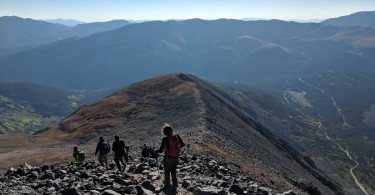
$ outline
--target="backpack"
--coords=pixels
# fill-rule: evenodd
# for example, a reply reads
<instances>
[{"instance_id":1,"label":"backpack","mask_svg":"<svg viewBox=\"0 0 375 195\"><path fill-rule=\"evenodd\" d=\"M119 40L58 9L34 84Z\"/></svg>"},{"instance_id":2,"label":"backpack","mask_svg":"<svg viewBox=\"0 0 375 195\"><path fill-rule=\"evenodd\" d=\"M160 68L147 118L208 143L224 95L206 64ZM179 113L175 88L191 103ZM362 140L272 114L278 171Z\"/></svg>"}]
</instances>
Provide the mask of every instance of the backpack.
<instances>
[{"instance_id":1,"label":"backpack","mask_svg":"<svg viewBox=\"0 0 375 195\"><path fill-rule=\"evenodd\" d=\"M127 145L125 145L125 156L128 156L129 150L129 146Z\"/></svg>"},{"instance_id":2,"label":"backpack","mask_svg":"<svg viewBox=\"0 0 375 195\"><path fill-rule=\"evenodd\" d=\"M110 146L108 142L103 142L103 152L105 153L109 153L110 151Z\"/></svg>"},{"instance_id":3,"label":"backpack","mask_svg":"<svg viewBox=\"0 0 375 195\"><path fill-rule=\"evenodd\" d=\"M158 156L154 149L153 150L150 146L149 151L149 157L153 158L157 158Z\"/></svg>"},{"instance_id":4,"label":"backpack","mask_svg":"<svg viewBox=\"0 0 375 195\"><path fill-rule=\"evenodd\" d=\"M149 155L149 148L147 147L148 148L143 148L141 152L142 157L148 157Z\"/></svg>"},{"instance_id":5,"label":"backpack","mask_svg":"<svg viewBox=\"0 0 375 195\"><path fill-rule=\"evenodd\" d=\"M180 153L180 139L178 135L170 135L172 136L168 136L168 142L167 155L173 157L178 157Z\"/></svg>"},{"instance_id":6,"label":"backpack","mask_svg":"<svg viewBox=\"0 0 375 195\"><path fill-rule=\"evenodd\" d=\"M83 151L79 150L77 152L73 154L73 162L75 163L79 163L83 162L83 161L85 158L85 153Z\"/></svg>"},{"instance_id":7,"label":"backpack","mask_svg":"<svg viewBox=\"0 0 375 195\"><path fill-rule=\"evenodd\" d=\"M79 151L78 156L78 161L81 162L85 159L85 153L83 151Z\"/></svg>"}]
</instances>

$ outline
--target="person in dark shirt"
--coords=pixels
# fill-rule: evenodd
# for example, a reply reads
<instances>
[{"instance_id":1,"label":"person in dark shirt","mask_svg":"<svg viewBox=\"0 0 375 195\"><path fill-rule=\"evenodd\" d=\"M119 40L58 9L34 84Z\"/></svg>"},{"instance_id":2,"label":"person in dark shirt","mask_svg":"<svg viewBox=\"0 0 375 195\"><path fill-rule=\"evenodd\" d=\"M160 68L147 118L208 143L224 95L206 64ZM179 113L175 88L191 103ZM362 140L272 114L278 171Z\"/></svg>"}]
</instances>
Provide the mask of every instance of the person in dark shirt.
<instances>
[{"instance_id":1,"label":"person in dark shirt","mask_svg":"<svg viewBox=\"0 0 375 195\"><path fill-rule=\"evenodd\" d=\"M178 160L180 153L180 148L185 146L180 136L176 134L173 134L173 131L171 126L167 124L163 126L163 133L166 137L163 138L162 141L160 148L156 151L156 153L160 153L164 151L165 154L164 159L164 185L165 183L164 189L172 187L173 190L176 190L178 186L177 179L176 171L178 162ZM172 178L172 185L171 187L170 180L170 175Z\"/></svg>"},{"instance_id":2,"label":"person in dark shirt","mask_svg":"<svg viewBox=\"0 0 375 195\"><path fill-rule=\"evenodd\" d=\"M101 166L104 166L104 163L106 168L108 171L108 153L109 152L105 151L104 144L106 143L103 137L100 137L99 139L99 143L97 145L95 153L95 157L99 152L98 159L98 160Z\"/></svg>"},{"instance_id":3,"label":"person in dark shirt","mask_svg":"<svg viewBox=\"0 0 375 195\"><path fill-rule=\"evenodd\" d=\"M124 172L126 167L126 163L124 162L126 146L124 141L119 139L119 137L117 134L115 137L115 142L113 142L112 149L113 153L114 151L115 158L115 162L118 169L118 171ZM124 168L121 168L121 165L122 163L123 167ZM121 163L120 165L120 161Z\"/></svg>"}]
</instances>

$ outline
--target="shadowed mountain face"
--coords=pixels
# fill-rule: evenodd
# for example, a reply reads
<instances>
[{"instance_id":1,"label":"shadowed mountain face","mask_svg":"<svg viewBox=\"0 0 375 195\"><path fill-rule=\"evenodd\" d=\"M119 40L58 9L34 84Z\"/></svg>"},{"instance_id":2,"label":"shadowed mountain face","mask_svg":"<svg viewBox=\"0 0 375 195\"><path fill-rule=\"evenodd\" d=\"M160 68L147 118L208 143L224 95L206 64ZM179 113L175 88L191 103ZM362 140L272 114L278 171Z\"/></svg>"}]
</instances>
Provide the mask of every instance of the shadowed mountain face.
<instances>
[{"instance_id":1,"label":"shadowed mountain face","mask_svg":"<svg viewBox=\"0 0 375 195\"><path fill-rule=\"evenodd\" d=\"M182 74L175 74L158 77L133 84L93 104L82 107L59 124L39 133L33 137L26 137L18 136L19 144L14 146L18 153L11 155L7 148L12 147L12 143L7 143L7 147L1 147L0 159L4 168L17 161L24 161L30 158L31 163L50 162L64 162L69 158L72 145L77 144L86 151L94 151L97 139L100 135L110 139L118 133L132 147L140 146L146 143L153 145L159 145L161 138L160 129L164 123L170 123L174 128L191 147L196 152L239 165L243 169L251 173L262 183L278 191L292 189L298 192L327 194L342 193L340 187L318 170L309 158L303 156L289 146L286 142L274 135L265 127L236 106L236 102L214 86L195 77ZM0 139L6 140L10 138L0 136ZM25 145L30 146L26 149L22 149Z\"/></svg>"},{"instance_id":2,"label":"shadowed mountain face","mask_svg":"<svg viewBox=\"0 0 375 195\"><path fill-rule=\"evenodd\" d=\"M342 28L318 24L301 24L293 22L273 21L247 21L227 20L205 21L197 20L157 22L158 21L130 25L111 31L105 32L82 38L74 38L68 39L28 51L0 58L0 80L5 81L17 81L47 83L59 86L78 89L94 89L120 86L161 74L176 72L184 72L191 73L213 81L259 82L264 80L273 81L277 79L298 78L298 76L313 75L329 72L363 72L372 71L375 66L375 30L370 28L354 28L348 27Z\"/></svg>"},{"instance_id":3,"label":"shadowed mountain face","mask_svg":"<svg viewBox=\"0 0 375 195\"><path fill-rule=\"evenodd\" d=\"M375 11L367 11L365 12L359 12L351 14L346 16L342 16L337 18L333 18L322 21L321 23L326 24L337 26L358 26L371 27L375 27Z\"/></svg>"}]
</instances>

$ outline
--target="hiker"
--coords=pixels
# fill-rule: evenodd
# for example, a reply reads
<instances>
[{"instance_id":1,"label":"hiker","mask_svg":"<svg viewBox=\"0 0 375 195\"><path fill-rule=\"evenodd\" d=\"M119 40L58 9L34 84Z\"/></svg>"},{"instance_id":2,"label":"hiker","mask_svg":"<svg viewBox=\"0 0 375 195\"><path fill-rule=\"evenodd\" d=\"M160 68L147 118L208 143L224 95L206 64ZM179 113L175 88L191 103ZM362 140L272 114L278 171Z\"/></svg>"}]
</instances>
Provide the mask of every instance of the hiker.
<instances>
[{"instance_id":1,"label":"hiker","mask_svg":"<svg viewBox=\"0 0 375 195\"><path fill-rule=\"evenodd\" d=\"M85 153L82 151L77 149L79 148L76 146L73 148L73 163L76 164L82 163L85 158Z\"/></svg>"},{"instance_id":2,"label":"hiker","mask_svg":"<svg viewBox=\"0 0 375 195\"><path fill-rule=\"evenodd\" d=\"M164 180L165 184L164 189L172 187L173 191L177 190L178 185L177 180L176 170L177 168L178 160L180 153L180 148L185 146L180 136L176 134L173 134L173 131L171 126L167 124L163 126L163 133L166 137L162 138L162 143L160 147L156 152L157 153L165 152L164 161L164 172L165 176ZM170 174L172 177L172 185L171 187L170 180Z\"/></svg>"},{"instance_id":3,"label":"hiker","mask_svg":"<svg viewBox=\"0 0 375 195\"><path fill-rule=\"evenodd\" d=\"M115 141L113 142L112 149L113 153L114 151L115 157L115 162L118 169L118 171L124 172L126 167L126 162L125 164L124 159L126 155L125 150L126 152L126 146L124 141L119 139L119 137L117 134L115 137ZM123 166L123 168L121 168L120 161Z\"/></svg>"},{"instance_id":4,"label":"hiker","mask_svg":"<svg viewBox=\"0 0 375 195\"><path fill-rule=\"evenodd\" d=\"M155 147L147 146L145 143L141 152L141 154L143 158L140 159L146 160L148 158L152 158L156 160L157 162L158 154L157 155L156 151Z\"/></svg>"},{"instance_id":5,"label":"hiker","mask_svg":"<svg viewBox=\"0 0 375 195\"><path fill-rule=\"evenodd\" d=\"M129 160L129 146L127 145L125 145L125 160L127 164Z\"/></svg>"},{"instance_id":6,"label":"hiker","mask_svg":"<svg viewBox=\"0 0 375 195\"><path fill-rule=\"evenodd\" d=\"M142 157L147 158L145 157L149 157L149 148L145 143L141 152Z\"/></svg>"},{"instance_id":7,"label":"hiker","mask_svg":"<svg viewBox=\"0 0 375 195\"><path fill-rule=\"evenodd\" d=\"M98 159L98 160L101 166L104 166L104 163L107 171L108 169L108 154L110 151L110 144L106 141L105 141L103 137L100 137L99 139L99 143L97 145L95 153L95 157L99 152Z\"/></svg>"}]
</instances>

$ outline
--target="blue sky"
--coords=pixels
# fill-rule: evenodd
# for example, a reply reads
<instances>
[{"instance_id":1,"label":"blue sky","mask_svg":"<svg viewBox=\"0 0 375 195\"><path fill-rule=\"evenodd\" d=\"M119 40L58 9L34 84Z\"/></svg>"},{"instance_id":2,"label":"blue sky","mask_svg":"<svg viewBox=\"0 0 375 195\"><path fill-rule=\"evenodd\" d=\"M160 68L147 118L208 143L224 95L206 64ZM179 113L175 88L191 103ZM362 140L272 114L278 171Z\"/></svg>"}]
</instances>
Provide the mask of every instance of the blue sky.
<instances>
[{"instance_id":1,"label":"blue sky","mask_svg":"<svg viewBox=\"0 0 375 195\"><path fill-rule=\"evenodd\" d=\"M104 21L115 19L154 20L178 19L201 18L206 19L229 18L239 19L248 18L263 18L289 20L294 19L304 20L313 19L325 19L349 14L360 11L371 11L375 10L375 0L0 0L0 16L8 16L13 15L26 18L41 19L54 19L59 18L80 20L85 22Z\"/></svg>"}]
</instances>

